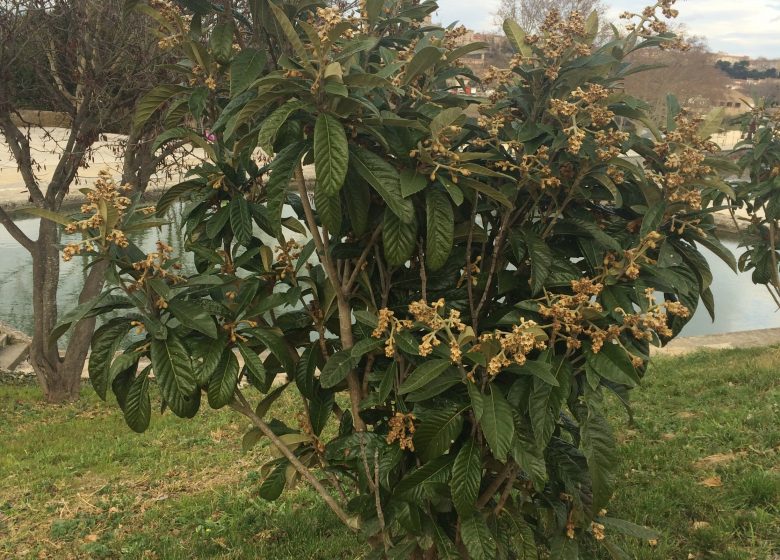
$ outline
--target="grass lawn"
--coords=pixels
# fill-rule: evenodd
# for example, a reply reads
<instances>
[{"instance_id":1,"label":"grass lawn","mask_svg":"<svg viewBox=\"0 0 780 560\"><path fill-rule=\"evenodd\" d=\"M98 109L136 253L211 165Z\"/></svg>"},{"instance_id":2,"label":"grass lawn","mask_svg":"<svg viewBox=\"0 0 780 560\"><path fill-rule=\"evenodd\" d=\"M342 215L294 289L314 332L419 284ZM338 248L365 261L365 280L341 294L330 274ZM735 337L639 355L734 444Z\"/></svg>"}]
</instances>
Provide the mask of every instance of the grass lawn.
<instances>
[{"instance_id":1,"label":"grass lawn","mask_svg":"<svg viewBox=\"0 0 780 560\"><path fill-rule=\"evenodd\" d=\"M240 440L248 425L233 412L205 410L193 421L182 421L169 414L154 417L149 432L137 436L126 427L117 409L98 400L88 387L81 402L59 408L42 405L37 387L0 386L0 558L108 558L168 560L198 558L295 560L361 558L366 549L342 527L312 492L303 486L274 503L263 502L257 494L267 450L261 448L242 454ZM780 348L722 352L659 360L650 368L644 387L635 393L636 424L628 426L616 403L614 411L621 447L621 482L609 514L654 527L662 534L656 545L618 538L633 559L677 559L780 560ZM280 399L275 406L281 415L292 408L293 401Z\"/></svg>"}]
</instances>

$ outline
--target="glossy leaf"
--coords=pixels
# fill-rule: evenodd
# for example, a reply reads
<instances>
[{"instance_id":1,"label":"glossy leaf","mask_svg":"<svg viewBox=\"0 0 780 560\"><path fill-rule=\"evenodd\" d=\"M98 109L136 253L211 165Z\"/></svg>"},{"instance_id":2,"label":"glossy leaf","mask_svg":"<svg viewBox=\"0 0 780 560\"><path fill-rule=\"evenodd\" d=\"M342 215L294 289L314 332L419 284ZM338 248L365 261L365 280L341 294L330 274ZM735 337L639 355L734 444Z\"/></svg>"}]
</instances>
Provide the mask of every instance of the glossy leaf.
<instances>
[{"instance_id":1,"label":"glossy leaf","mask_svg":"<svg viewBox=\"0 0 780 560\"><path fill-rule=\"evenodd\" d=\"M454 218L452 206L447 196L439 190L429 190L426 195L427 236L426 247L426 263L431 270L437 270L445 264L452 250L454 230Z\"/></svg>"},{"instance_id":2,"label":"glossy leaf","mask_svg":"<svg viewBox=\"0 0 780 560\"><path fill-rule=\"evenodd\" d=\"M202 307L196 303L184 300L170 300L168 303L168 309L185 327L194 329L213 339L218 337L217 328L211 315Z\"/></svg>"},{"instance_id":3,"label":"glossy leaf","mask_svg":"<svg viewBox=\"0 0 780 560\"><path fill-rule=\"evenodd\" d=\"M505 461L511 448L514 434L514 422L511 408L501 390L493 383L483 397L482 403L483 409L479 422L483 433L495 457L500 461Z\"/></svg>"},{"instance_id":4,"label":"glossy leaf","mask_svg":"<svg viewBox=\"0 0 780 560\"><path fill-rule=\"evenodd\" d=\"M211 407L217 409L228 405L233 399L238 380L239 366L236 356L231 350L224 353L220 362L217 366L210 379L208 387L208 400Z\"/></svg>"},{"instance_id":5,"label":"glossy leaf","mask_svg":"<svg viewBox=\"0 0 780 560\"><path fill-rule=\"evenodd\" d=\"M314 134L314 155L318 189L322 189L328 196L335 196L341 189L346 178L349 156L347 138L342 125L335 117L327 114L322 114L317 118Z\"/></svg>"},{"instance_id":6,"label":"glossy leaf","mask_svg":"<svg viewBox=\"0 0 780 560\"><path fill-rule=\"evenodd\" d=\"M389 209L403 222L407 224L411 223L413 219L413 208L410 201L403 198L400 187L400 176L394 167L372 152L361 148L356 148L351 152L350 163L361 177L368 182L385 201Z\"/></svg>"},{"instance_id":7,"label":"glossy leaf","mask_svg":"<svg viewBox=\"0 0 780 560\"><path fill-rule=\"evenodd\" d=\"M188 351L173 334L169 334L166 340L152 339L151 344L151 363L161 393L167 404L176 415L186 417L191 413L190 403L197 388Z\"/></svg>"},{"instance_id":8,"label":"glossy leaf","mask_svg":"<svg viewBox=\"0 0 780 560\"><path fill-rule=\"evenodd\" d=\"M471 559L476 560L494 560L497 556L497 546L494 538L483 516L479 513L474 513L461 519L460 531L463 543Z\"/></svg>"},{"instance_id":9,"label":"glossy leaf","mask_svg":"<svg viewBox=\"0 0 780 560\"><path fill-rule=\"evenodd\" d=\"M482 479L482 459L479 446L474 438L468 438L464 444L457 456L453 465L451 485L453 503L459 515L466 518L476 510L476 504Z\"/></svg>"},{"instance_id":10,"label":"glossy leaf","mask_svg":"<svg viewBox=\"0 0 780 560\"><path fill-rule=\"evenodd\" d=\"M414 252L417 240L417 223L414 219L409 223L405 223L401 220L392 212L388 209L384 214L382 236L384 252L386 258L389 264L395 266L401 266L411 258Z\"/></svg>"},{"instance_id":11,"label":"glossy leaf","mask_svg":"<svg viewBox=\"0 0 780 560\"><path fill-rule=\"evenodd\" d=\"M421 388L434 380L441 375L452 365L449 360L441 359L428 360L417 366L401 385L399 391L402 394L406 394Z\"/></svg>"},{"instance_id":12,"label":"glossy leaf","mask_svg":"<svg viewBox=\"0 0 780 560\"><path fill-rule=\"evenodd\" d=\"M422 460L428 461L447 452L461 432L464 422L462 408L453 407L433 411L428 413L419 420L414 436L414 444Z\"/></svg>"},{"instance_id":13,"label":"glossy leaf","mask_svg":"<svg viewBox=\"0 0 780 560\"><path fill-rule=\"evenodd\" d=\"M344 350L333 354L326 363L321 373L320 380L322 387L326 388L330 388L334 387L343 381L355 366L355 361L350 351Z\"/></svg>"}]
</instances>

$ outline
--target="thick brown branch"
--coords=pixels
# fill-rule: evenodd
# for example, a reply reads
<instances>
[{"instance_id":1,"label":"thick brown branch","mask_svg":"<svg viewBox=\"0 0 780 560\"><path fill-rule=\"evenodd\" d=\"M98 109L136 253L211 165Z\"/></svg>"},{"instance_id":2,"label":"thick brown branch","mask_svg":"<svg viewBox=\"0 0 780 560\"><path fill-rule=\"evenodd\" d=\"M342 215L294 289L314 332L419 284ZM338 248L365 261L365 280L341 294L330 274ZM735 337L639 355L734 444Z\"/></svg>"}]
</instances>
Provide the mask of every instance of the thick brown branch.
<instances>
[{"instance_id":1,"label":"thick brown branch","mask_svg":"<svg viewBox=\"0 0 780 560\"><path fill-rule=\"evenodd\" d=\"M32 253L34 249L34 241L27 236L13 221L11 218L1 206L0 209L0 222L14 239L28 251Z\"/></svg>"},{"instance_id":2,"label":"thick brown branch","mask_svg":"<svg viewBox=\"0 0 780 560\"><path fill-rule=\"evenodd\" d=\"M347 295L350 293L357 279L357 278L365 263L369 254L373 247L377 242L382 232L382 225L380 224L375 230L371 238L361 254L349 279L344 286L344 291Z\"/></svg>"},{"instance_id":3,"label":"thick brown branch","mask_svg":"<svg viewBox=\"0 0 780 560\"><path fill-rule=\"evenodd\" d=\"M354 344L352 329L352 313L347 297L343 290L339 274L331 259L324 240L321 234L310 202L302 167L300 163L295 167L295 179L304 210L308 228L312 235L318 255L336 295L339 318L341 346L344 351L352 348ZM353 424L358 433L366 430L366 426L360 415L361 393L361 384L354 369L346 376L349 388L351 409Z\"/></svg>"},{"instance_id":4,"label":"thick brown branch","mask_svg":"<svg viewBox=\"0 0 780 560\"><path fill-rule=\"evenodd\" d=\"M487 505L502 485L512 474L514 467L514 463L510 460L498 475L493 480L484 491L477 501L477 507L481 509Z\"/></svg>"},{"instance_id":5,"label":"thick brown branch","mask_svg":"<svg viewBox=\"0 0 780 560\"><path fill-rule=\"evenodd\" d=\"M33 170L33 163L30 149L30 145L24 134L12 121L8 113L0 115L0 128L3 134L17 164L19 172L22 176L25 186L28 191L33 202L40 205L43 201L43 196Z\"/></svg>"},{"instance_id":6,"label":"thick brown branch","mask_svg":"<svg viewBox=\"0 0 780 560\"><path fill-rule=\"evenodd\" d=\"M353 531L358 529L356 522L352 520L320 482L312 473L270 428L254 411L240 390L236 390L236 399L230 407L248 418L271 442L274 446L292 465L301 476L318 492L325 502L343 523Z\"/></svg>"}]
</instances>

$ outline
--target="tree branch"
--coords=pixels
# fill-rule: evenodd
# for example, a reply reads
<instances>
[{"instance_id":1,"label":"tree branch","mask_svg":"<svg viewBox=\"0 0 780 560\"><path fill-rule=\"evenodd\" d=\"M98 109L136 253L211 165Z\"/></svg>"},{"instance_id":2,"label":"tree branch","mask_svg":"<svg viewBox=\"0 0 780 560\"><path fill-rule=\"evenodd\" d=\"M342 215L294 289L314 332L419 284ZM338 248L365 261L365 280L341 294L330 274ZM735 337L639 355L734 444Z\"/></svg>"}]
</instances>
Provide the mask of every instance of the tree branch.
<instances>
[{"instance_id":1,"label":"tree branch","mask_svg":"<svg viewBox=\"0 0 780 560\"><path fill-rule=\"evenodd\" d=\"M340 520L353 531L358 531L357 523L351 519L320 482L311 472L271 429L255 412L240 390L236 389L236 400L230 405L233 409L250 419L255 426L260 430L292 465L300 475L310 483Z\"/></svg>"},{"instance_id":2,"label":"tree branch","mask_svg":"<svg viewBox=\"0 0 780 560\"><path fill-rule=\"evenodd\" d=\"M20 129L13 122L7 112L0 116L0 127L17 164L18 169L24 181L25 187L28 191L33 202L39 205L43 203L43 195L33 171L33 163L30 149L30 145L27 139Z\"/></svg>"},{"instance_id":3,"label":"tree branch","mask_svg":"<svg viewBox=\"0 0 780 560\"><path fill-rule=\"evenodd\" d=\"M1 206L0 209L0 222L14 239L29 252L32 253L34 249L35 242L31 239L15 224L11 218Z\"/></svg>"},{"instance_id":4,"label":"tree branch","mask_svg":"<svg viewBox=\"0 0 780 560\"><path fill-rule=\"evenodd\" d=\"M343 350L350 350L354 344L352 329L351 309L338 274L319 229L309 199L301 163L298 163L295 169L295 178L307 222L308 228L312 235L317 252L336 295L339 316L340 334L341 345ZM362 392L360 382L354 369L347 375L353 424L358 433L366 430L366 426L360 415L360 408Z\"/></svg>"},{"instance_id":5,"label":"tree branch","mask_svg":"<svg viewBox=\"0 0 780 560\"><path fill-rule=\"evenodd\" d=\"M345 294L349 294L353 287L361 270L367 259L368 255L378 240L383 228L382 224L379 224L375 230L371 238L360 256L350 277L344 286L344 290Z\"/></svg>"}]
</instances>

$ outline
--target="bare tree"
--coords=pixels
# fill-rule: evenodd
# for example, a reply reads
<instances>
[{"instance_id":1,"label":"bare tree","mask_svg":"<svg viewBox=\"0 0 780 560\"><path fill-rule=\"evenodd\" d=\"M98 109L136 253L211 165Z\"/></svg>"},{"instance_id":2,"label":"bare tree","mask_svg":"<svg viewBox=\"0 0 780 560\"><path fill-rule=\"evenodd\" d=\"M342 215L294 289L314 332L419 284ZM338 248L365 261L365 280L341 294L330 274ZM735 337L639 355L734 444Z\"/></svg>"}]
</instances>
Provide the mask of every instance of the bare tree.
<instances>
[{"instance_id":1,"label":"bare tree","mask_svg":"<svg viewBox=\"0 0 780 560\"><path fill-rule=\"evenodd\" d=\"M91 151L103 132L129 131L129 118L138 99L153 83L161 53L144 17L123 13L123 0L4 0L0 5L0 130L15 160L32 204L47 211L58 212L80 170L88 165ZM32 256L33 310L33 337L30 360L47 400L59 402L78 398L80 379L94 327L94 319L81 320L74 328L63 355L50 336L58 320L57 290L60 268L57 224L44 218L40 222L37 239L30 238L16 226L9 215L0 207L0 223ZM58 150L59 160L51 178L46 185L36 174L37 166L30 140L31 125L24 125L20 109L28 107L31 98L44 99L49 108L67 115L70 125ZM166 154L154 155L149 148L155 133L153 125L143 130L134 131L123 146L124 162L122 181L142 190ZM98 295L104 282L105 267L95 265L89 271L78 302L84 302ZM31 70L32 82L21 84L14 73L23 65ZM28 86L35 91L23 91Z\"/></svg>"},{"instance_id":2,"label":"bare tree","mask_svg":"<svg viewBox=\"0 0 780 560\"><path fill-rule=\"evenodd\" d=\"M757 99L765 99L768 106L775 106L780 104L780 79L765 79L752 84L751 84L746 88L752 98Z\"/></svg>"},{"instance_id":3,"label":"bare tree","mask_svg":"<svg viewBox=\"0 0 780 560\"><path fill-rule=\"evenodd\" d=\"M594 11L602 15L606 12L606 8L600 0L501 0L496 14L499 25L506 19L511 19L517 22L526 32L533 33L537 32L550 10L556 10L565 17L574 12L578 12L586 16Z\"/></svg>"},{"instance_id":4,"label":"bare tree","mask_svg":"<svg viewBox=\"0 0 780 560\"><path fill-rule=\"evenodd\" d=\"M626 92L647 102L652 108L652 112L657 119L665 118L668 94L674 95L682 106L699 113L708 112L719 100L724 99L727 91L726 85L731 81L723 72L715 67L713 55L708 52L706 44L699 38L693 38L686 41L691 45L691 49L685 52L639 50L631 55L632 62L639 64L658 65L659 68L633 74L626 79L625 84Z\"/></svg>"}]
</instances>

